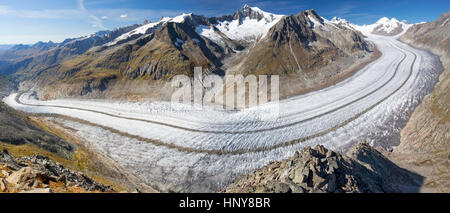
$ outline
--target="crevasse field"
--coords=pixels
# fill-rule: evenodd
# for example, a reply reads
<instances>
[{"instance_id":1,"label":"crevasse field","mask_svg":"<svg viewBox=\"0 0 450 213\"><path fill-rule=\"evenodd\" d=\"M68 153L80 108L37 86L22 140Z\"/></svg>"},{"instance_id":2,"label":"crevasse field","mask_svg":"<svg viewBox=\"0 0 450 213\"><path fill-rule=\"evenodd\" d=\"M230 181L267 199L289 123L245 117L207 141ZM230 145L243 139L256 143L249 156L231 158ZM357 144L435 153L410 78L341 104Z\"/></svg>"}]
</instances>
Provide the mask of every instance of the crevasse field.
<instances>
[{"instance_id":1,"label":"crevasse field","mask_svg":"<svg viewBox=\"0 0 450 213\"><path fill-rule=\"evenodd\" d=\"M261 110L273 108L273 104L237 111L226 111L212 106L200 111L171 111L171 103L160 102L146 103L128 103L99 100L78 100L70 99L46 101L39 101L28 93L21 95L13 94L3 100L8 104L18 110L36 113L53 113L81 119L98 125L93 126L59 118L54 118L66 126L78 130L77 134L89 141L99 150L136 174L145 182L163 191L188 192L208 192L217 190L229 183L236 177L261 167L271 162L287 158L305 146L314 146L320 144L337 151L344 151L355 142L366 141L373 145L388 148L398 144L399 132L409 117L413 110L432 89L442 69L438 58L424 51L418 50L398 41L394 37L378 36L367 33L362 30L382 53L381 57L364 68L348 79L328 88L283 100L279 104L279 117L275 120L261 120ZM158 144L127 137L105 130L102 126L162 143Z\"/></svg>"}]
</instances>

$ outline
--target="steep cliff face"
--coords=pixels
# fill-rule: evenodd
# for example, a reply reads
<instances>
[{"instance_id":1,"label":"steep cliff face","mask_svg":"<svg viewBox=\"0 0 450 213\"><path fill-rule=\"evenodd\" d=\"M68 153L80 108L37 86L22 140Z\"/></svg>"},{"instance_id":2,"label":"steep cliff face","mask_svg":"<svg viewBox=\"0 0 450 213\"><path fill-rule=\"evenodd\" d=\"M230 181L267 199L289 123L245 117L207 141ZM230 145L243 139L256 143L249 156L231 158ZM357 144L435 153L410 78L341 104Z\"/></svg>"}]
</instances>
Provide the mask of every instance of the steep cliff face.
<instances>
[{"instance_id":1,"label":"steep cliff face","mask_svg":"<svg viewBox=\"0 0 450 213\"><path fill-rule=\"evenodd\" d=\"M416 25L410 28L400 39L414 46L426 49L440 56L442 62L444 66L444 71L441 75L438 83L432 93L427 96L423 101L415 110L407 124L401 133L401 143L394 151L393 156L398 162L402 162L407 167L418 172L427 177L425 183L426 191L443 192L448 192L450 185L450 179L448 159L450 155L450 60L450 11L440 17L437 21Z\"/></svg>"},{"instance_id":2,"label":"steep cliff face","mask_svg":"<svg viewBox=\"0 0 450 213\"><path fill-rule=\"evenodd\" d=\"M352 30L332 24L321 17L312 9L307 11L298 13L297 15L286 16L271 28L266 36L255 48L251 49L247 57L242 63L242 69L245 73L270 74L298 74L308 76L320 71L329 64L348 58L354 57L356 59L365 55L369 49L368 44L363 40L363 36Z\"/></svg>"},{"instance_id":3,"label":"steep cliff face","mask_svg":"<svg viewBox=\"0 0 450 213\"><path fill-rule=\"evenodd\" d=\"M427 23L417 24L411 27L401 38L402 41L409 43L417 47L422 48L429 50L435 54L441 56L441 60L444 66L448 70L450 66L450 16L450 12L446 12L439 17L436 21Z\"/></svg>"},{"instance_id":4,"label":"steep cliff face","mask_svg":"<svg viewBox=\"0 0 450 213\"><path fill-rule=\"evenodd\" d=\"M402 132L402 142L397 151L408 152L429 152L436 150L450 147L450 97L449 92L450 74L450 12L447 12L434 22L416 25L412 27L402 36L402 40L415 46L426 49L440 56L442 62L444 66L444 71L441 75L438 83L432 93L426 97L421 105L416 109L406 127Z\"/></svg>"},{"instance_id":5,"label":"steep cliff face","mask_svg":"<svg viewBox=\"0 0 450 213\"><path fill-rule=\"evenodd\" d=\"M426 153L438 150L450 150L450 97L449 93L450 89L450 77L448 69L440 76L440 81L436 86L432 93L426 97L422 103L415 110L406 126L401 133L401 143L397 149L400 152L409 152Z\"/></svg>"}]
</instances>

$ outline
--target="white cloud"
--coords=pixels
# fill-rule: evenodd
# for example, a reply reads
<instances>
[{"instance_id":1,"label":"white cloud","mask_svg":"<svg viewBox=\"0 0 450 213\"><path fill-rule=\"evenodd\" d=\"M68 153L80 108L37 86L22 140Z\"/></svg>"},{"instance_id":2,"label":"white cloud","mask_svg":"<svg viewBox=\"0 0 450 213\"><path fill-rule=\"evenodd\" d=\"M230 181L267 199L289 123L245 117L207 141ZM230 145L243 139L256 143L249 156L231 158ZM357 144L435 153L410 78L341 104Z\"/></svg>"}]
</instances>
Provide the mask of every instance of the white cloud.
<instances>
[{"instance_id":1,"label":"white cloud","mask_svg":"<svg viewBox=\"0 0 450 213\"><path fill-rule=\"evenodd\" d=\"M103 24L102 19L101 19L94 15L89 13L85 7L84 4L84 0L78 0L79 9L84 13L88 14L91 19L91 23L92 27L98 27L96 28L106 29Z\"/></svg>"},{"instance_id":2,"label":"white cloud","mask_svg":"<svg viewBox=\"0 0 450 213\"><path fill-rule=\"evenodd\" d=\"M129 16L127 14L124 14L120 15L120 18L127 18Z\"/></svg>"},{"instance_id":3,"label":"white cloud","mask_svg":"<svg viewBox=\"0 0 450 213\"><path fill-rule=\"evenodd\" d=\"M101 19L108 19L108 16L102 16Z\"/></svg>"}]
</instances>

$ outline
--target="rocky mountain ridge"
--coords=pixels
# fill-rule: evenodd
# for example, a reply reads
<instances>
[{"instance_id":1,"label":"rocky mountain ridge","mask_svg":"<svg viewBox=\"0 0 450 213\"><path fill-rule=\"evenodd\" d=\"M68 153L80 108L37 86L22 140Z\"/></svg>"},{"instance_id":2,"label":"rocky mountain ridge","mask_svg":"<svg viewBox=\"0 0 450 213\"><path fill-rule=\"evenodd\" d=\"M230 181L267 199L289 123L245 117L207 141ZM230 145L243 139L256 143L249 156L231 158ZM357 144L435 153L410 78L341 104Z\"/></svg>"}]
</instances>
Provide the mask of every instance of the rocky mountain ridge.
<instances>
[{"instance_id":1,"label":"rocky mountain ridge","mask_svg":"<svg viewBox=\"0 0 450 213\"><path fill-rule=\"evenodd\" d=\"M450 187L449 165L450 147L449 139L450 139L450 64L450 11L443 14L434 22L418 24L411 27L400 39L418 48L426 49L439 56L444 67L444 71L440 76L439 81L436 85L432 93L426 96L422 103L417 107L405 127L401 132L401 143L394 151L394 158L403 163L412 170L414 170L426 177L425 185L430 192L448 192Z\"/></svg>"},{"instance_id":2,"label":"rocky mountain ridge","mask_svg":"<svg viewBox=\"0 0 450 213\"><path fill-rule=\"evenodd\" d=\"M433 22L416 25L410 28L400 39L404 41L420 48L425 48L440 56L440 58L444 66L444 71L441 75L438 83L432 93L426 97L422 104L416 109L409 122L402 132L402 143L397 150L406 151L422 151L429 152L444 147L448 147L448 143L450 128L450 118L449 114L450 110L449 82L450 78L449 74L450 66L450 11L441 15L439 19Z\"/></svg>"},{"instance_id":3,"label":"rocky mountain ridge","mask_svg":"<svg viewBox=\"0 0 450 213\"><path fill-rule=\"evenodd\" d=\"M329 150L322 146L318 146L313 149L309 147L304 148L301 152L297 152L294 156L288 159L272 163L248 175L238 179L224 190L224 192L233 193L342 193L380 193L417 192L423 179L420 175L415 174L399 167L390 161L379 152L366 143L360 143L352 147L345 155Z\"/></svg>"},{"instance_id":4,"label":"rocky mountain ridge","mask_svg":"<svg viewBox=\"0 0 450 213\"><path fill-rule=\"evenodd\" d=\"M301 12L296 15L286 16L265 12L255 7L245 6L232 15L209 18L193 14L185 14L172 18L163 18L156 22L124 28L121 33L114 31L106 35L67 41L50 51L3 66L0 72L10 73L17 82L23 82L20 88L24 90L37 90L40 98L49 99L60 97L93 95L100 98L129 97L130 93L134 95L147 94L155 95L157 100L163 100L169 96L171 89L167 82L174 76L180 74L192 76L194 67L202 66L206 71L222 75L227 74L279 74L289 79L297 79L296 85L301 85L297 92L304 88L317 86L342 73L352 65L360 63L371 55L372 47L364 41L363 37L359 32L336 25L321 17L313 10ZM142 81L146 88L139 86ZM301 80L307 78L312 81Z\"/></svg>"},{"instance_id":5,"label":"rocky mountain ridge","mask_svg":"<svg viewBox=\"0 0 450 213\"><path fill-rule=\"evenodd\" d=\"M112 31L102 31L89 35L77 38L73 38L67 39L60 43L46 42L39 42L33 45L17 45L6 51L0 53L0 60L2 64L0 67L0 74L11 74L16 82L36 77L39 73L56 67L63 61L73 57L84 53L91 48L97 46L102 45L114 39L125 32L132 30L138 26L136 25L120 28Z\"/></svg>"}]
</instances>

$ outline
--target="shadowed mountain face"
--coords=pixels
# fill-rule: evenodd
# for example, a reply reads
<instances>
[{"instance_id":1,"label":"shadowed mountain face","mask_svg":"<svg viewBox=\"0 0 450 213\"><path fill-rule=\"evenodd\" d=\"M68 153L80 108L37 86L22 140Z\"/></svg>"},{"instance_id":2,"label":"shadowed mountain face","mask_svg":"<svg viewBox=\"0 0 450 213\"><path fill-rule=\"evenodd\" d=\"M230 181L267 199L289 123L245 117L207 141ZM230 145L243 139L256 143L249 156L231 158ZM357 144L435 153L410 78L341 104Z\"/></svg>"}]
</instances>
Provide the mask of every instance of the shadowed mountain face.
<instances>
[{"instance_id":1,"label":"shadowed mountain face","mask_svg":"<svg viewBox=\"0 0 450 213\"><path fill-rule=\"evenodd\" d=\"M12 45L6 44L7 45L3 44L0 44L0 51L5 51L13 47L14 46L16 45Z\"/></svg>"},{"instance_id":2,"label":"shadowed mountain face","mask_svg":"<svg viewBox=\"0 0 450 213\"><path fill-rule=\"evenodd\" d=\"M58 46L58 44L54 43L50 41L51 42L39 42L33 45L24 45L22 44L16 45L2 52L0 52L0 60L6 61L8 60L12 60L29 57L39 53L47 51Z\"/></svg>"},{"instance_id":3,"label":"shadowed mountain face","mask_svg":"<svg viewBox=\"0 0 450 213\"><path fill-rule=\"evenodd\" d=\"M287 16L282 19L270 29L266 36L255 48L251 49L247 57L243 62L243 69L244 73L249 74L255 73L262 74L296 74L307 75L308 72L320 71L320 68L324 67L329 64L344 58L348 58L359 54L363 55L365 51L369 51L368 45L363 39L360 33L327 22L314 11L309 9L309 11L301 12L296 15Z\"/></svg>"},{"instance_id":4,"label":"shadowed mountain face","mask_svg":"<svg viewBox=\"0 0 450 213\"><path fill-rule=\"evenodd\" d=\"M26 116L19 112L7 106L2 102L0 102L0 142L16 145L32 144L37 146L43 149L57 154L64 157L70 158L71 154L74 150L73 146L59 137L53 134L47 132L37 126L31 122L29 120Z\"/></svg>"},{"instance_id":5,"label":"shadowed mountain face","mask_svg":"<svg viewBox=\"0 0 450 213\"><path fill-rule=\"evenodd\" d=\"M108 31L102 31L88 36L71 39L67 39L61 43L47 42L49 43L39 42L33 45L17 45L6 51L0 53L0 60L3 64L0 64L0 74L12 74L18 82L20 81L34 78L42 72L59 66L62 61L84 53L91 48L109 42L122 34L131 30L137 27L136 25L118 29L110 32Z\"/></svg>"},{"instance_id":6,"label":"shadowed mountain face","mask_svg":"<svg viewBox=\"0 0 450 213\"><path fill-rule=\"evenodd\" d=\"M4 98L2 97L8 94L13 90L16 89L14 84L12 82L11 83L7 77L0 75L0 98Z\"/></svg>"},{"instance_id":7,"label":"shadowed mountain face","mask_svg":"<svg viewBox=\"0 0 450 213\"><path fill-rule=\"evenodd\" d=\"M4 143L16 145L32 144L63 157L69 157L74 150L73 146L59 137L44 130L31 122L26 115L13 109L0 101L0 143ZM3 97L16 88L8 79L0 75L0 99L3 99Z\"/></svg>"},{"instance_id":8,"label":"shadowed mountain face","mask_svg":"<svg viewBox=\"0 0 450 213\"><path fill-rule=\"evenodd\" d=\"M193 75L194 67L199 66L210 71L223 74L262 74L297 75L303 79L313 79L324 69L325 76L336 74L370 54L369 46L363 39L361 34L351 29L334 24L322 18L313 10L298 13L297 15L285 16L268 13L254 7L245 6L232 15L209 18L192 14L184 14L174 18L163 18L157 22L146 22L142 25L122 28L117 30L66 41L47 51L10 62L0 67L0 73L11 74L17 82L25 81L22 87L38 89L39 98L52 98L68 96L79 96L110 91L123 80L134 81L148 80L150 85L163 84L177 74ZM153 94L159 92L152 89Z\"/></svg>"}]
</instances>

